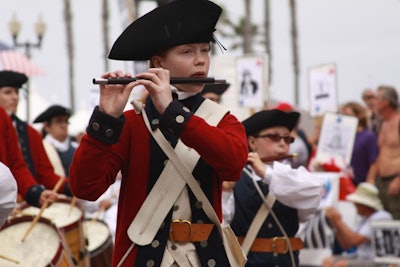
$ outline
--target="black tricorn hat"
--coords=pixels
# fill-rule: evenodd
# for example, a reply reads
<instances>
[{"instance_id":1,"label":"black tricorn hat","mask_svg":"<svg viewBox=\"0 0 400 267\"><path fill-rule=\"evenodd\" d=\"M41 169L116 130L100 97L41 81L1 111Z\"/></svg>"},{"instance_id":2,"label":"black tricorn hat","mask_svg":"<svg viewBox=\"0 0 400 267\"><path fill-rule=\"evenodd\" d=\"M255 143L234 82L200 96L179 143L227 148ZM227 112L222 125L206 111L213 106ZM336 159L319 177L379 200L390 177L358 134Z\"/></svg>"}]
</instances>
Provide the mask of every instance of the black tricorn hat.
<instances>
[{"instance_id":1,"label":"black tricorn hat","mask_svg":"<svg viewBox=\"0 0 400 267\"><path fill-rule=\"evenodd\" d=\"M50 121L53 117L66 115L66 116L70 117L71 116L71 112L70 109L64 107L59 105L53 105L49 107L45 110L45 111L38 115L38 117L32 122L34 123L38 123L48 121Z\"/></svg>"},{"instance_id":2,"label":"black tricorn hat","mask_svg":"<svg viewBox=\"0 0 400 267\"><path fill-rule=\"evenodd\" d=\"M214 93L218 95L221 95L229 88L230 84L228 83L216 83L214 84L206 84L203 89L202 92L202 94L209 93L209 92Z\"/></svg>"},{"instance_id":3,"label":"black tricorn hat","mask_svg":"<svg viewBox=\"0 0 400 267\"><path fill-rule=\"evenodd\" d=\"M0 71L0 88L2 87L6 87L6 86L18 88L18 89L22 87L22 85L28 81L28 77L25 74L13 71Z\"/></svg>"},{"instance_id":4,"label":"black tricorn hat","mask_svg":"<svg viewBox=\"0 0 400 267\"><path fill-rule=\"evenodd\" d=\"M160 6L131 23L116 40L112 47L108 57L111 59L122 60L148 60L153 56L169 48L180 45L192 43L215 42L213 34L217 22L222 10L219 6L212 2L207 0L176 0Z\"/></svg>"},{"instance_id":5,"label":"black tricorn hat","mask_svg":"<svg viewBox=\"0 0 400 267\"><path fill-rule=\"evenodd\" d=\"M282 126L286 127L291 131L296 125L300 117L300 113L296 112L285 112L280 110L274 109L269 110L263 110L256 113L251 116L242 122L246 130L247 137L257 133L264 129L277 126Z\"/></svg>"}]
</instances>

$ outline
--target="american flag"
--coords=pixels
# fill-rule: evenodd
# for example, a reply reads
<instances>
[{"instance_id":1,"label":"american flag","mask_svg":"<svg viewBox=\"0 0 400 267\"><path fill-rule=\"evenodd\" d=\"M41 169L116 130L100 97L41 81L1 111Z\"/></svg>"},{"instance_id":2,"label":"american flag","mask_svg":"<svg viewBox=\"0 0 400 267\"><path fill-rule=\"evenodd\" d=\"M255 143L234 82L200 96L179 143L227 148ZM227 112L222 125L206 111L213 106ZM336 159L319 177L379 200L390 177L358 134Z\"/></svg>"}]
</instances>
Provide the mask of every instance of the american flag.
<instances>
[{"instance_id":1,"label":"american flag","mask_svg":"<svg viewBox=\"0 0 400 267\"><path fill-rule=\"evenodd\" d=\"M26 74L27 76L40 75L44 72L35 64L31 61L23 54L6 45L6 44L0 41L0 70L10 70Z\"/></svg>"}]
</instances>

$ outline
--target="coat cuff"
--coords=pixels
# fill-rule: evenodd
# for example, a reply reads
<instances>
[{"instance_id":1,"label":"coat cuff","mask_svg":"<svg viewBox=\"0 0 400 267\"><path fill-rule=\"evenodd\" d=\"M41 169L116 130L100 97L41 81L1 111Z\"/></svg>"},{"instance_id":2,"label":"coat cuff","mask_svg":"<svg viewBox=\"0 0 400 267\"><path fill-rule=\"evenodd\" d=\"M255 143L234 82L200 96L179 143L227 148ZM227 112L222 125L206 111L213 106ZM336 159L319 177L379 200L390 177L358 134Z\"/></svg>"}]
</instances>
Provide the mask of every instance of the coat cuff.
<instances>
[{"instance_id":1,"label":"coat cuff","mask_svg":"<svg viewBox=\"0 0 400 267\"><path fill-rule=\"evenodd\" d=\"M104 143L111 144L116 144L121 134L123 126L126 118L122 115L118 119L105 113L100 111L98 106L96 106L90 119L87 129L87 133L92 137Z\"/></svg>"},{"instance_id":2,"label":"coat cuff","mask_svg":"<svg viewBox=\"0 0 400 267\"><path fill-rule=\"evenodd\" d=\"M173 100L175 101L171 102L160 119L160 128L169 130L171 132L177 137L179 137L182 131L190 118L193 114L190 110L177 100Z\"/></svg>"},{"instance_id":3,"label":"coat cuff","mask_svg":"<svg viewBox=\"0 0 400 267\"><path fill-rule=\"evenodd\" d=\"M26 196L26 201L29 205L37 207L39 207L39 201L41 193L45 190L45 187L42 185L34 185L29 188L27 193Z\"/></svg>"}]
</instances>

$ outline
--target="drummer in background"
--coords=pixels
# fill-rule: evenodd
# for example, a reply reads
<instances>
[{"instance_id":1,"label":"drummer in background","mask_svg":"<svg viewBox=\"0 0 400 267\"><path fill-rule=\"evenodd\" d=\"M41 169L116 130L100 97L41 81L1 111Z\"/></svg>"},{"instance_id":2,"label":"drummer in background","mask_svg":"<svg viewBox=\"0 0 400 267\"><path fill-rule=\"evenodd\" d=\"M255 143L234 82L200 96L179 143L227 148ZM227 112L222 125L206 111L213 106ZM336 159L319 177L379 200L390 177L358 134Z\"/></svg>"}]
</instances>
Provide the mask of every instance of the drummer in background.
<instances>
[{"instance_id":1,"label":"drummer in background","mask_svg":"<svg viewBox=\"0 0 400 267\"><path fill-rule=\"evenodd\" d=\"M206 84L202 92L203 97L211 100L217 103L221 103L221 97L224 92L229 88L230 84L228 83L218 83L214 84Z\"/></svg>"},{"instance_id":2,"label":"drummer in background","mask_svg":"<svg viewBox=\"0 0 400 267\"><path fill-rule=\"evenodd\" d=\"M264 163L266 158L288 155L290 144L295 140L290 134L298 122L300 116L299 112L287 112L275 109L259 111L243 121L247 133L249 150L248 157L248 164L243 170L242 177L235 185L233 189L233 204L230 208L232 219L228 221L238 238L239 242L243 242L256 216L267 195L275 196L275 200L271 206L272 210L276 216L276 221L270 212L267 217L262 219L259 227L252 230L256 236L255 242L250 242L251 246L248 255L247 267L270 266L299 266L299 250L304 247L301 239L294 237L299 227L299 223L308 220L317 209L321 199L322 185L320 179L309 172L302 166L295 170L289 165L273 160ZM293 258L287 248L287 240L282 240L285 235L289 237L293 253ZM257 183L264 196L261 198L255 183ZM283 242L283 246L278 245Z\"/></svg>"},{"instance_id":3,"label":"drummer in background","mask_svg":"<svg viewBox=\"0 0 400 267\"><path fill-rule=\"evenodd\" d=\"M27 123L23 121L16 116L19 100L19 89L28 81L28 77L24 74L12 71L0 71L0 106L6 110L10 117L16 130L20 149L22 152L24 160L32 175L34 176L38 183L42 184L48 188L53 188L60 179L64 179L65 176L56 175L43 147L41 135L31 126ZM66 195L71 196L71 192L66 178L58 192Z\"/></svg>"},{"instance_id":4,"label":"drummer in background","mask_svg":"<svg viewBox=\"0 0 400 267\"><path fill-rule=\"evenodd\" d=\"M17 135L15 129L9 116L1 106L0 109L0 161L4 163L10 170L14 176L17 182L18 190L19 195L30 205L39 207L46 202L52 203L58 198L58 194L47 189L42 185L38 183L32 175L24 161L21 151L18 145Z\"/></svg>"},{"instance_id":5,"label":"drummer in background","mask_svg":"<svg viewBox=\"0 0 400 267\"><path fill-rule=\"evenodd\" d=\"M71 163L78 144L70 137L68 129L69 124L69 120L72 115L70 109L67 108L60 105L52 105L36 117L33 123L42 123L43 129L42 127L43 145L48 157L57 175L64 177L68 177ZM116 182L108 191L95 201L87 201L82 199L78 199L80 206L83 210L86 218L98 217L97 219L107 219L106 223L110 224L110 228L115 229L116 219L116 215L105 213L112 205L116 206L119 188L119 183ZM98 214L101 210L102 214Z\"/></svg>"},{"instance_id":6,"label":"drummer in background","mask_svg":"<svg viewBox=\"0 0 400 267\"><path fill-rule=\"evenodd\" d=\"M7 218L16 205L17 193L17 185L14 177L8 167L1 162L0 163L0 229Z\"/></svg>"}]
</instances>

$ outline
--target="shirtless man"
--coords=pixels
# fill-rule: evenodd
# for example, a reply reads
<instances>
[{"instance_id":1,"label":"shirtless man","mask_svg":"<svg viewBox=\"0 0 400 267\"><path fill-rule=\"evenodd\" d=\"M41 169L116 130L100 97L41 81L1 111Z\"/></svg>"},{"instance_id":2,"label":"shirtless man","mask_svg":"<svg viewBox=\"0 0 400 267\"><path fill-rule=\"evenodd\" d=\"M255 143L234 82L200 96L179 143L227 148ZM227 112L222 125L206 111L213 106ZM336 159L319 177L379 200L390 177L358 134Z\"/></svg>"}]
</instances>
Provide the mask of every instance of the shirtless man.
<instances>
[{"instance_id":1,"label":"shirtless man","mask_svg":"<svg viewBox=\"0 0 400 267\"><path fill-rule=\"evenodd\" d=\"M377 88L376 103L376 108L383 120L378 137L379 154L377 159L370 169L366 180L371 183L375 183L379 189L380 193L380 197L383 203L385 209L391 213L394 219L399 220L400 218L400 135L399 131L400 115L398 111L398 95L396 90L394 87L386 86L381 86Z\"/></svg>"}]
</instances>

